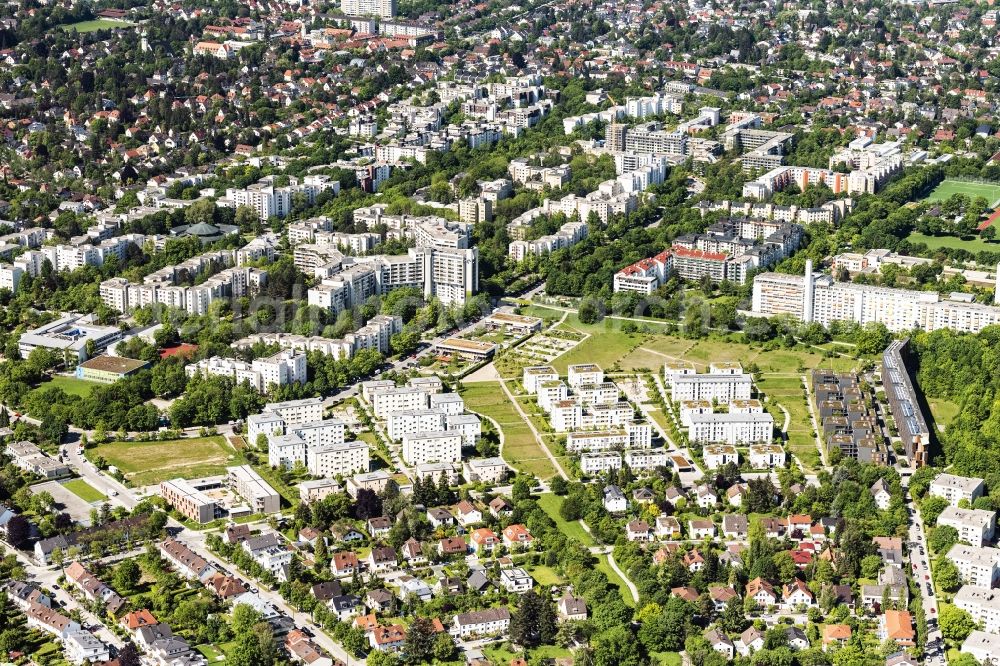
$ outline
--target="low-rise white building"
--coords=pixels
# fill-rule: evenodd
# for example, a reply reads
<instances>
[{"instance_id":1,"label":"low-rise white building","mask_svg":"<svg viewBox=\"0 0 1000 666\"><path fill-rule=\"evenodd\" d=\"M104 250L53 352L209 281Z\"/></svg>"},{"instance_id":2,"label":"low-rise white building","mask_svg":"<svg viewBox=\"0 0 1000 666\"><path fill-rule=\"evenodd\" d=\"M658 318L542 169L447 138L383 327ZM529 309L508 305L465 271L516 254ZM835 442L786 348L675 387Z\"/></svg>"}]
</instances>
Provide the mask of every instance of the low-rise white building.
<instances>
[{"instance_id":1,"label":"low-rise white building","mask_svg":"<svg viewBox=\"0 0 1000 666\"><path fill-rule=\"evenodd\" d=\"M463 437L462 432L445 430L408 434L403 436L402 455L405 462L410 465L416 465L429 462L460 462Z\"/></svg>"},{"instance_id":2,"label":"low-rise white building","mask_svg":"<svg viewBox=\"0 0 1000 666\"><path fill-rule=\"evenodd\" d=\"M963 582L979 587L988 588L994 587L1000 580L1000 550L992 548L970 546L963 544L954 544L946 556L956 565L962 578Z\"/></svg>"},{"instance_id":3,"label":"low-rise white building","mask_svg":"<svg viewBox=\"0 0 1000 666\"><path fill-rule=\"evenodd\" d=\"M972 509L961 509L949 504L939 516L937 522L938 526L949 526L954 528L958 533L959 540L967 542L971 545L977 547L982 546L984 542L992 541L994 534L996 514L992 511Z\"/></svg>"},{"instance_id":4,"label":"low-rise white building","mask_svg":"<svg viewBox=\"0 0 1000 666\"><path fill-rule=\"evenodd\" d=\"M984 493L984 480L980 478L965 477L942 473L933 479L929 488L929 493L933 496L941 497L949 501L952 505L957 506L962 499L973 502Z\"/></svg>"}]
</instances>

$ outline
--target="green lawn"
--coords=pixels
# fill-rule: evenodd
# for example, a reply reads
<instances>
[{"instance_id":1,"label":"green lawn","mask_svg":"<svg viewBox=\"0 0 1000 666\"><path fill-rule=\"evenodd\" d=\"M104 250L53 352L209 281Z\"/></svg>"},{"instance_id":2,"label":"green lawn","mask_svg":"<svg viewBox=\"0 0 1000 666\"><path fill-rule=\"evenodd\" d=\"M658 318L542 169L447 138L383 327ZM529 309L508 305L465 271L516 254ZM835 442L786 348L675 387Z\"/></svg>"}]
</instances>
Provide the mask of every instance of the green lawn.
<instances>
[{"instance_id":1,"label":"green lawn","mask_svg":"<svg viewBox=\"0 0 1000 666\"><path fill-rule=\"evenodd\" d=\"M929 407L936 424L946 426L960 413L960 406L953 402L942 399L934 399L928 401Z\"/></svg>"},{"instance_id":2,"label":"green lawn","mask_svg":"<svg viewBox=\"0 0 1000 666\"><path fill-rule=\"evenodd\" d=\"M757 382L758 387L769 399L766 405L779 429L784 425L784 414L779 406L784 407L790 416L788 430L788 448L790 453L800 460L807 469L814 469L822 464L813 433L812 423L806 402L806 394L800 378L795 376L763 374Z\"/></svg>"},{"instance_id":3,"label":"green lawn","mask_svg":"<svg viewBox=\"0 0 1000 666\"><path fill-rule=\"evenodd\" d=\"M529 572L532 577L539 585L544 586L562 585L566 582L564 578L549 566L541 565L529 568Z\"/></svg>"},{"instance_id":4,"label":"green lawn","mask_svg":"<svg viewBox=\"0 0 1000 666\"><path fill-rule=\"evenodd\" d=\"M634 607L635 603L625 582L611 567L608 561L608 556L604 554L598 556L598 562L595 568L605 574L611 584L618 587L622 598L626 605L630 607Z\"/></svg>"},{"instance_id":5,"label":"green lawn","mask_svg":"<svg viewBox=\"0 0 1000 666\"><path fill-rule=\"evenodd\" d=\"M179 477L192 478L224 474L226 467L237 463L234 451L221 436L173 440L158 442L113 442L99 445L87 450L87 457L92 460L101 457L121 471L132 485L139 486L155 484L168 479Z\"/></svg>"},{"instance_id":6,"label":"green lawn","mask_svg":"<svg viewBox=\"0 0 1000 666\"><path fill-rule=\"evenodd\" d=\"M571 522L567 521L561 517L559 510L563 502L563 498L551 493L546 493L538 496L537 503L556 524L561 532L571 539L589 547L597 544L592 536L586 531L578 521Z\"/></svg>"},{"instance_id":7,"label":"green lawn","mask_svg":"<svg viewBox=\"0 0 1000 666\"><path fill-rule=\"evenodd\" d=\"M924 243L931 251L943 248L956 249L962 249L972 253L977 253L982 251L997 252L1000 248L1000 243L994 242L988 242L976 237L965 239L955 236L931 236L917 232L913 232L905 239L911 243Z\"/></svg>"},{"instance_id":8,"label":"green lawn","mask_svg":"<svg viewBox=\"0 0 1000 666\"><path fill-rule=\"evenodd\" d=\"M195 649L205 657L209 664L222 664L225 660L225 655L219 647L215 645L203 644L205 645L198 645Z\"/></svg>"},{"instance_id":9,"label":"green lawn","mask_svg":"<svg viewBox=\"0 0 1000 666\"><path fill-rule=\"evenodd\" d=\"M1000 199L1000 184L976 183L945 179L926 197L925 201L932 202L943 201L956 194L963 194L973 199L982 195L991 205Z\"/></svg>"},{"instance_id":10,"label":"green lawn","mask_svg":"<svg viewBox=\"0 0 1000 666\"><path fill-rule=\"evenodd\" d=\"M517 657L523 657L525 653L514 653L508 650L503 647L504 643L500 643L482 647L483 654L490 659L491 663L503 666L508 664ZM551 660L570 656L570 650L556 646L541 646L530 651L530 654L532 658L531 663L536 663L535 659L541 660L546 659ZM542 661L538 661L537 663L543 663Z\"/></svg>"},{"instance_id":11,"label":"green lawn","mask_svg":"<svg viewBox=\"0 0 1000 666\"><path fill-rule=\"evenodd\" d=\"M520 471L545 479L556 475L556 470L535 438L528 425L515 409L497 381L466 383L461 392L468 410L490 418L497 423L502 433L502 457Z\"/></svg>"},{"instance_id":12,"label":"green lawn","mask_svg":"<svg viewBox=\"0 0 1000 666\"><path fill-rule=\"evenodd\" d=\"M682 662L682 658L680 654L676 652L657 652L650 655L653 663L663 666L681 666Z\"/></svg>"},{"instance_id":13,"label":"green lawn","mask_svg":"<svg viewBox=\"0 0 1000 666\"><path fill-rule=\"evenodd\" d=\"M82 397L88 396L96 387L101 386L100 383L78 379L77 378L63 375L56 375L50 380L39 385L38 389L50 387L56 387L62 389L65 393Z\"/></svg>"},{"instance_id":14,"label":"green lawn","mask_svg":"<svg viewBox=\"0 0 1000 666\"><path fill-rule=\"evenodd\" d=\"M57 27L66 30L74 30L80 33L88 33L106 29L110 30L126 28L136 24L126 21L116 21L104 19L96 19L70 24L65 24Z\"/></svg>"},{"instance_id":15,"label":"green lawn","mask_svg":"<svg viewBox=\"0 0 1000 666\"><path fill-rule=\"evenodd\" d=\"M88 503L101 502L107 500L107 496L96 489L83 479L79 478L61 484L67 489Z\"/></svg>"}]
</instances>

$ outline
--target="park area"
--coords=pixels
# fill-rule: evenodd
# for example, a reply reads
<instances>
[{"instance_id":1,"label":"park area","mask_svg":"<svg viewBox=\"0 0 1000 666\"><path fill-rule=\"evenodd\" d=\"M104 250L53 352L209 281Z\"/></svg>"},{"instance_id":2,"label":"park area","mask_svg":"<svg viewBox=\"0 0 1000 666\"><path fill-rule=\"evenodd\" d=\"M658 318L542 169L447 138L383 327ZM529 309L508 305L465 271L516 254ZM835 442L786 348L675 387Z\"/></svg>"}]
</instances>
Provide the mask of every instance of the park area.
<instances>
[{"instance_id":1,"label":"park area","mask_svg":"<svg viewBox=\"0 0 1000 666\"><path fill-rule=\"evenodd\" d=\"M39 389L52 387L59 388L67 394L82 397L88 396L96 387L101 386L99 383L80 379L72 376L64 375L55 375L50 380L39 385Z\"/></svg>"},{"instance_id":2,"label":"park area","mask_svg":"<svg viewBox=\"0 0 1000 666\"><path fill-rule=\"evenodd\" d=\"M118 468L132 486L137 487L157 484L164 480L180 477L194 478L224 474L227 466L237 464L234 451L221 436L213 436L152 442L132 442L120 441L101 444L88 449L86 455L92 461L102 458L109 465Z\"/></svg>"},{"instance_id":3,"label":"park area","mask_svg":"<svg viewBox=\"0 0 1000 666\"><path fill-rule=\"evenodd\" d=\"M518 412L497 381L468 383L461 389L461 394L469 411L477 413L494 421L501 433L501 452L504 459L519 471L534 475L544 480L556 475L556 470L542 449L528 425Z\"/></svg>"}]
</instances>

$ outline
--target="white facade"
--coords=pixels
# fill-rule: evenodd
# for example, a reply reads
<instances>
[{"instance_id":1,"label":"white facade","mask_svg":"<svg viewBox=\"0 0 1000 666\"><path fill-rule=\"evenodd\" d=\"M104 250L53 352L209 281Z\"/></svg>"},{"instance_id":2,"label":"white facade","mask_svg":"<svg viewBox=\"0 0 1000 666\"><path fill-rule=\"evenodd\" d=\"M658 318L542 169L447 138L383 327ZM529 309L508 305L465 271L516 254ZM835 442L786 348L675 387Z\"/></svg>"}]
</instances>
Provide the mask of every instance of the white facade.
<instances>
[{"instance_id":1,"label":"white facade","mask_svg":"<svg viewBox=\"0 0 1000 666\"><path fill-rule=\"evenodd\" d=\"M387 419L388 435L394 442L402 439L404 435L430 431L446 430L446 417L443 411L438 409L420 409L416 410L396 411L389 414Z\"/></svg>"},{"instance_id":2,"label":"white facade","mask_svg":"<svg viewBox=\"0 0 1000 666\"><path fill-rule=\"evenodd\" d=\"M964 544L955 544L946 555L957 567L964 582L979 587L990 588L995 586L1000 579L1000 549L968 546Z\"/></svg>"},{"instance_id":3,"label":"white facade","mask_svg":"<svg viewBox=\"0 0 1000 666\"><path fill-rule=\"evenodd\" d=\"M958 540L968 542L971 546L980 547L984 542L992 541L994 535L996 514L992 511L959 508L949 505L939 516L937 522L938 526L951 526L958 532Z\"/></svg>"},{"instance_id":4,"label":"white facade","mask_svg":"<svg viewBox=\"0 0 1000 666\"><path fill-rule=\"evenodd\" d=\"M418 410L425 410L429 408L429 395L425 390L410 388L396 388L385 390L380 390L373 392L371 400L374 414L377 418L385 419L394 412Z\"/></svg>"},{"instance_id":5,"label":"white facade","mask_svg":"<svg viewBox=\"0 0 1000 666\"><path fill-rule=\"evenodd\" d=\"M752 413L740 414L727 413L713 414L694 414L689 417L691 424L687 432L691 442L702 442L723 443L732 445L771 441L773 437L773 417L767 413Z\"/></svg>"},{"instance_id":6,"label":"white facade","mask_svg":"<svg viewBox=\"0 0 1000 666\"><path fill-rule=\"evenodd\" d=\"M983 630L992 633L1000 633L1000 590L978 587L971 585L963 585L955 596L953 602L955 606L968 612L974 621L978 623Z\"/></svg>"},{"instance_id":7,"label":"white facade","mask_svg":"<svg viewBox=\"0 0 1000 666\"><path fill-rule=\"evenodd\" d=\"M369 471L369 447L364 441L350 441L337 444L328 444L309 448L307 456L307 465L310 475L323 477L348 476L359 472L363 473Z\"/></svg>"},{"instance_id":8,"label":"white facade","mask_svg":"<svg viewBox=\"0 0 1000 666\"><path fill-rule=\"evenodd\" d=\"M929 488L930 495L946 499L951 505L956 506L963 499L971 503L984 494L984 480L979 478L959 476L943 473L933 479Z\"/></svg>"},{"instance_id":9,"label":"white facade","mask_svg":"<svg viewBox=\"0 0 1000 666\"><path fill-rule=\"evenodd\" d=\"M726 404L736 400L747 400L751 398L752 386L752 379L750 375L742 374L686 374L674 376L672 384L672 400L677 401L706 400L710 402L714 401L721 404Z\"/></svg>"},{"instance_id":10,"label":"white facade","mask_svg":"<svg viewBox=\"0 0 1000 666\"><path fill-rule=\"evenodd\" d=\"M417 465L430 462L451 462L456 463L461 461L462 433L450 431L436 431L403 435L402 458L408 465Z\"/></svg>"},{"instance_id":11,"label":"white facade","mask_svg":"<svg viewBox=\"0 0 1000 666\"><path fill-rule=\"evenodd\" d=\"M703 452L703 456L706 468L712 470L716 469L730 463L737 465L739 464L739 456L735 447L730 445L709 445L704 447Z\"/></svg>"}]
</instances>

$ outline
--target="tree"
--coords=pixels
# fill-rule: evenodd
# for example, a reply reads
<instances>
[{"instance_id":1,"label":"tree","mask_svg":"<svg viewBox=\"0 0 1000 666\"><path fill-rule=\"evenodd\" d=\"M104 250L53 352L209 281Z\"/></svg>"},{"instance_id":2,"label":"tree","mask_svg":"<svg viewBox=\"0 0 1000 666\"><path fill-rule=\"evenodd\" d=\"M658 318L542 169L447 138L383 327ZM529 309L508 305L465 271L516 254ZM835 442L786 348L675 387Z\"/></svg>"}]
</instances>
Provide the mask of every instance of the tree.
<instances>
[{"instance_id":1,"label":"tree","mask_svg":"<svg viewBox=\"0 0 1000 666\"><path fill-rule=\"evenodd\" d=\"M511 497L516 503L531 498L531 481L528 476L520 475L513 481Z\"/></svg>"},{"instance_id":2,"label":"tree","mask_svg":"<svg viewBox=\"0 0 1000 666\"><path fill-rule=\"evenodd\" d=\"M941 497L928 495L920 504L920 513L926 525L935 525L938 517L949 504L947 500Z\"/></svg>"},{"instance_id":3,"label":"tree","mask_svg":"<svg viewBox=\"0 0 1000 666\"><path fill-rule=\"evenodd\" d=\"M141 579L142 572L137 562L133 559L125 559L116 567L113 578L114 586L119 593L127 593L134 590Z\"/></svg>"},{"instance_id":4,"label":"tree","mask_svg":"<svg viewBox=\"0 0 1000 666\"><path fill-rule=\"evenodd\" d=\"M958 589L961 583L960 573L956 565L949 559L945 558L941 558L937 563L934 569L934 582L938 587L947 592L952 592Z\"/></svg>"},{"instance_id":5,"label":"tree","mask_svg":"<svg viewBox=\"0 0 1000 666\"><path fill-rule=\"evenodd\" d=\"M881 570L883 563L881 556L873 554L864 557L861 562L861 576L865 578L872 579L878 578L879 573Z\"/></svg>"},{"instance_id":6,"label":"tree","mask_svg":"<svg viewBox=\"0 0 1000 666\"><path fill-rule=\"evenodd\" d=\"M444 662L450 661L454 659L456 654L456 646L451 636L446 632L442 632L437 635L434 643L433 654L434 658L439 661Z\"/></svg>"},{"instance_id":7,"label":"tree","mask_svg":"<svg viewBox=\"0 0 1000 666\"><path fill-rule=\"evenodd\" d=\"M534 647L541 644L549 643L555 638L556 630L555 612L550 600L541 598L534 590L530 590L519 598L518 607L511 618L510 627L510 638L513 643L526 647Z\"/></svg>"},{"instance_id":8,"label":"tree","mask_svg":"<svg viewBox=\"0 0 1000 666\"><path fill-rule=\"evenodd\" d=\"M738 597L733 597L727 603L720 619L719 623L723 630L731 634L742 633L746 627L747 622L742 603Z\"/></svg>"},{"instance_id":9,"label":"tree","mask_svg":"<svg viewBox=\"0 0 1000 666\"><path fill-rule=\"evenodd\" d=\"M947 525L939 525L930 529L927 540L930 548L934 553L939 554L946 553L954 544L958 542L959 536L957 531L954 527Z\"/></svg>"},{"instance_id":10,"label":"tree","mask_svg":"<svg viewBox=\"0 0 1000 666\"><path fill-rule=\"evenodd\" d=\"M252 607L246 604L237 604L234 609L232 615L231 625L233 632L237 635L244 635L252 633L255 626L263 620L261 614Z\"/></svg>"},{"instance_id":11,"label":"tree","mask_svg":"<svg viewBox=\"0 0 1000 666\"><path fill-rule=\"evenodd\" d=\"M403 661L409 664L428 663L433 654L436 638L434 626L430 619L422 617L416 617L407 630L405 641L402 651Z\"/></svg>"},{"instance_id":12,"label":"tree","mask_svg":"<svg viewBox=\"0 0 1000 666\"><path fill-rule=\"evenodd\" d=\"M883 322L870 322L858 331L855 337L856 347L857 354L866 355L872 355L879 354L885 350L892 338L891 334Z\"/></svg>"},{"instance_id":13,"label":"tree","mask_svg":"<svg viewBox=\"0 0 1000 666\"><path fill-rule=\"evenodd\" d=\"M958 643L964 641L967 636L976 628L976 624L968 612L953 605L948 604L941 607L940 610L939 622L942 633L945 639Z\"/></svg>"},{"instance_id":14,"label":"tree","mask_svg":"<svg viewBox=\"0 0 1000 666\"><path fill-rule=\"evenodd\" d=\"M593 666L640 666L646 662L639 644L631 632L624 626L617 626L609 629L595 636L591 643L593 651Z\"/></svg>"},{"instance_id":15,"label":"tree","mask_svg":"<svg viewBox=\"0 0 1000 666\"><path fill-rule=\"evenodd\" d=\"M27 541L30 537L30 523L22 516L18 515L11 518L7 525L7 541L16 548L20 549Z\"/></svg>"}]
</instances>

